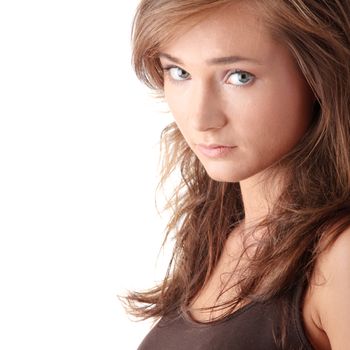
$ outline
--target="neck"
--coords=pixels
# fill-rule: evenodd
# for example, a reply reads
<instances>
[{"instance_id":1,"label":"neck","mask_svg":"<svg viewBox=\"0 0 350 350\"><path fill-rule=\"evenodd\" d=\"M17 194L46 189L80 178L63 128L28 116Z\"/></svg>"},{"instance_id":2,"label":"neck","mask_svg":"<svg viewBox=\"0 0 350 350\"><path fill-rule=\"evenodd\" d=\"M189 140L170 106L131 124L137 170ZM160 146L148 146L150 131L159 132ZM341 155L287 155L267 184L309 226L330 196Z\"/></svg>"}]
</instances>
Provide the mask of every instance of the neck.
<instances>
[{"instance_id":1,"label":"neck","mask_svg":"<svg viewBox=\"0 0 350 350\"><path fill-rule=\"evenodd\" d=\"M245 227L254 226L266 217L276 202L281 192L282 186L282 176L278 177L275 175L269 178L269 181L264 181L264 176L257 174L249 178L241 181L240 184L241 191L245 214L244 225Z\"/></svg>"}]
</instances>

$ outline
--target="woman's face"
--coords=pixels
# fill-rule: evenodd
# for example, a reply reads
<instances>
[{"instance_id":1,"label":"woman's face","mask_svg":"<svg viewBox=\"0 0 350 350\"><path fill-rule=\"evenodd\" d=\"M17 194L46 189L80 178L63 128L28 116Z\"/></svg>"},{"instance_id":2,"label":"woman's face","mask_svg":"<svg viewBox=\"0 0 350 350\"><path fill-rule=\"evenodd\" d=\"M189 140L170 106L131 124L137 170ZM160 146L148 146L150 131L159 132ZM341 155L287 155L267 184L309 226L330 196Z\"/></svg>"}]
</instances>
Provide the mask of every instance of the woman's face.
<instances>
[{"instance_id":1,"label":"woman's face","mask_svg":"<svg viewBox=\"0 0 350 350\"><path fill-rule=\"evenodd\" d=\"M272 165L295 146L304 134L311 120L313 95L287 48L273 41L254 11L247 6L237 3L208 17L179 37L161 48L160 59L164 72L164 88L165 98L174 117L177 125L189 146L198 157L210 177L217 181L236 182L252 177Z\"/></svg>"}]
</instances>

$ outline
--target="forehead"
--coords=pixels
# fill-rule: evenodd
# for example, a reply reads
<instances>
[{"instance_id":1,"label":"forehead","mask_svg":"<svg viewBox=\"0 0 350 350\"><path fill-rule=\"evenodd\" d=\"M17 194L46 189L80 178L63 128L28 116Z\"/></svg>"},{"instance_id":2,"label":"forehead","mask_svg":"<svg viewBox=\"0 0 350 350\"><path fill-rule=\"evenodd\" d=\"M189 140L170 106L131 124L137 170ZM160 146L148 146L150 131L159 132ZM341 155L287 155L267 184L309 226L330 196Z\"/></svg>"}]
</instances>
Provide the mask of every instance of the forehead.
<instances>
[{"instance_id":1,"label":"forehead","mask_svg":"<svg viewBox=\"0 0 350 350\"><path fill-rule=\"evenodd\" d=\"M177 57L181 57L191 59L192 55L204 61L208 60L212 57L218 57L236 54L242 56L251 57L261 61L269 61L281 47L272 37L264 25L263 18L256 8L252 4L248 5L248 2L237 2L214 11L209 12L202 18L194 24L186 23L182 24L183 28L177 36L169 42L161 45L161 51Z\"/></svg>"}]
</instances>

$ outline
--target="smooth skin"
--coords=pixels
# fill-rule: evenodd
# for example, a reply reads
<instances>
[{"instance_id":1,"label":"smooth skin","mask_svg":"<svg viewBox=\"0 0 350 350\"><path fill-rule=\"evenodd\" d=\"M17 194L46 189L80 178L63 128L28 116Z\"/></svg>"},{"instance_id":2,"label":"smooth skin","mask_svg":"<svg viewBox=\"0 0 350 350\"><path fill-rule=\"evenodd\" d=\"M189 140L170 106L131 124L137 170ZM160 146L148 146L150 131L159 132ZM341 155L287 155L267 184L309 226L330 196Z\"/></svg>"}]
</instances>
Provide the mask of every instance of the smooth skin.
<instances>
[{"instance_id":1,"label":"smooth skin","mask_svg":"<svg viewBox=\"0 0 350 350\"><path fill-rule=\"evenodd\" d=\"M164 74L164 94L175 121L187 143L200 160L210 177L217 181L240 182L245 212L245 224L253 223L266 215L284 178L283 174L275 178L267 197L262 186L262 175L273 165L298 144L310 125L315 98L289 50L281 44L274 41L257 15L256 10L249 7L249 2L239 2L223 10L219 10L192 27L183 34L161 48L160 59ZM306 334L316 349L349 350L350 338L350 230L344 232L330 250L324 253L317 262L317 267L314 278L317 283L321 277L325 283L318 285L311 283L306 292L302 312ZM197 144L217 144L234 147L225 155L213 158L202 153ZM210 300L215 289L214 282L212 289L209 285L200 300ZM229 252L231 247L240 246L236 241L230 240L224 250Z\"/></svg>"},{"instance_id":2,"label":"smooth skin","mask_svg":"<svg viewBox=\"0 0 350 350\"><path fill-rule=\"evenodd\" d=\"M244 198L246 219L250 221L266 213L265 204L257 200L258 183L265 169L273 164L296 145L304 134L311 120L311 113L314 97L288 50L271 39L254 12L240 3L232 6L231 10L220 11L197 25L179 38L161 49L160 61L164 69L164 86L165 98L180 130L188 144L204 166L210 177L218 181L240 182ZM213 160L202 155L196 146L201 143L230 145L235 147L228 157ZM231 64L226 57L241 56L255 61L239 61ZM221 63L211 64L207 62L219 58Z\"/></svg>"}]
</instances>

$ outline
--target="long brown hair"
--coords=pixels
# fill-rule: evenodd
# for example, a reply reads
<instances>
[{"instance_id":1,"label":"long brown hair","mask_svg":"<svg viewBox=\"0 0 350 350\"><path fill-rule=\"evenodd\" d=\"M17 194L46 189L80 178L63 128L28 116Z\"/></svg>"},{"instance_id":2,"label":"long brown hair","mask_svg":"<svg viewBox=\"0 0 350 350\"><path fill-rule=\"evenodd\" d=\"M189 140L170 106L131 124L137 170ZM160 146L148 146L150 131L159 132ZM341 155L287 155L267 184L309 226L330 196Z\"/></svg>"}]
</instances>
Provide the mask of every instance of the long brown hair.
<instances>
[{"instance_id":1,"label":"long brown hair","mask_svg":"<svg viewBox=\"0 0 350 350\"><path fill-rule=\"evenodd\" d=\"M286 300L297 283L304 280L310 282L317 257L334 242L339 235L350 223L350 14L350 1L332 0L251 0L273 37L288 47L316 98L312 124L298 145L275 165L268 176L282 169L288 174L288 178L278 199L267 216L257 227L265 232L259 241L254 255L236 285L239 289L239 294L228 302L216 306L228 310L220 318L230 314L241 301L246 299L264 301L274 298L281 301ZM239 183L217 182L210 178L196 156L186 143L175 123L171 123L163 131L161 137L163 162L160 184L161 188L177 168L181 174L181 180L164 208L171 211L171 218L165 230L163 246L171 235L176 239L173 254L163 281L158 285L144 292L130 292L123 300L128 312L142 319L151 318L158 319L162 316L179 309L185 310L210 277L219 259L228 235L245 218ZM162 98L163 92L163 75L158 55L160 47L214 10L231 5L233 0L141 0L135 17L133 28L133 63L136 75ZM284 317L278 341L284 344L289 303L281 304Z\"/></svg>"}]
</instances>

